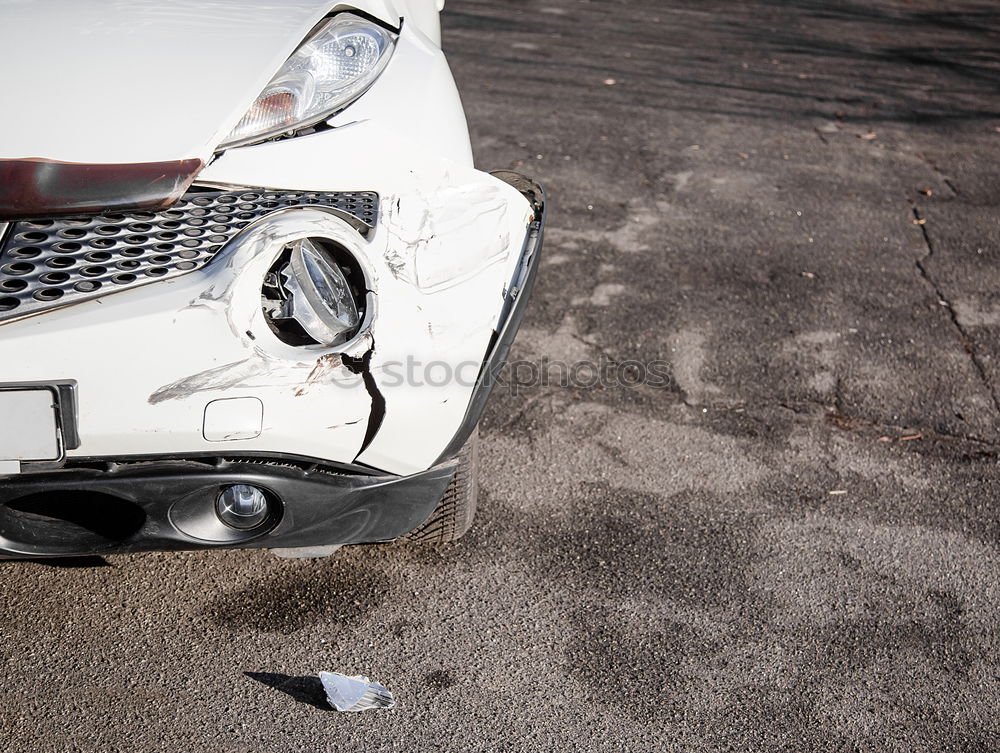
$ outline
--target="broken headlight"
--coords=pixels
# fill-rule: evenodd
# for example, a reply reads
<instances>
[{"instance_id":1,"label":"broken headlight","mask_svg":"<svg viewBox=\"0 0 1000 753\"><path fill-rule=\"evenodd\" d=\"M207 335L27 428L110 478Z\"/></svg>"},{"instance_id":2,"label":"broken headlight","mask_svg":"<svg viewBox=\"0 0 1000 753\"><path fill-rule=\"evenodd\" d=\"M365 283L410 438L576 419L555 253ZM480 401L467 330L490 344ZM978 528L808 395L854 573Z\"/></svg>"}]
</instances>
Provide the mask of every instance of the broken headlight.
<instances>
[{"instance_id":1,"label":"broken headlight","mask_svg":"<svg viewBox=\"0 0 1000 753\"><path fill-rule=\"evenodd\" d=\"M321 24L292 55L268 84L220 146L225 148L262 140L318 123L347 105L367 90L378 77L387 63L395 43L395 35L378 24L350 13L339 13Z\"/></svg>"},{"instance_id":2,"label":"broken headlight","mask_svg":"<svg viewBox=\"0 0 1000 753\"><path fill-rule=\"evenodd\" d=\"M363 277L358 268L350 263L350 254L319 239L302 239L288 245L268 273L263 290L263 308L269 324L278 337L288 344L333 346L345 343L357 333L363 319Z\"/></svg>"}]
</instances>

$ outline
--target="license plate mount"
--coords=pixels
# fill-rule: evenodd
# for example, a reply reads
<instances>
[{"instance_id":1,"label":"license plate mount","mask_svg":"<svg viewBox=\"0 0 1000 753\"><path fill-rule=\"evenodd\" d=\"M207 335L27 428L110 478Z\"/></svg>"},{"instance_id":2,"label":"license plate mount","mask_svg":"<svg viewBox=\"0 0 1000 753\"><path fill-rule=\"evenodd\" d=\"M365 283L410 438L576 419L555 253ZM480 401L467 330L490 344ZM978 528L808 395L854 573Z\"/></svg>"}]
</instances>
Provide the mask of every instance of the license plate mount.
<instances>
[{"instance_id":1,"label":"license plate mount","mask_svg":"<svg viewBox=\"0 0 1000 753\"><path fill-rule=\"evenodd\" d=\"M0 463L38 463L42 464L59 463L65 458L65 451L79 445L76 424L75 395L75 383L62 382L41 384L0 384Z\"/></svg>"}]
</instances>

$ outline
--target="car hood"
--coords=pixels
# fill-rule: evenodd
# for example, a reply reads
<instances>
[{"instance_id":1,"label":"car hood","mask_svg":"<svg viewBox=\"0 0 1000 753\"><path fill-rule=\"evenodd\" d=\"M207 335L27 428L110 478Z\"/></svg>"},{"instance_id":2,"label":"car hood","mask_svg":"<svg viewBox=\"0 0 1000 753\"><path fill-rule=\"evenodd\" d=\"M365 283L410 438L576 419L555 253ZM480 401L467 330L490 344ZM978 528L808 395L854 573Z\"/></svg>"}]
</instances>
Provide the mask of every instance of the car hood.
<instances>
[{"instance_id":1,"label":"car hood","mask_svg":"<svg viewBox=\"0 0 1000 753\"><path fill-rule=\"evenodd\" d=\"M315 25L336 6L335 0L25 0L0 0L0 87L5 99L4 116L0 121L0 159L34 159L87 163L156 162L197 158L206 161L285 60ZM395 25L408 4L407 0L358 0L352 5Z\"/></svg>"}]
</instances>

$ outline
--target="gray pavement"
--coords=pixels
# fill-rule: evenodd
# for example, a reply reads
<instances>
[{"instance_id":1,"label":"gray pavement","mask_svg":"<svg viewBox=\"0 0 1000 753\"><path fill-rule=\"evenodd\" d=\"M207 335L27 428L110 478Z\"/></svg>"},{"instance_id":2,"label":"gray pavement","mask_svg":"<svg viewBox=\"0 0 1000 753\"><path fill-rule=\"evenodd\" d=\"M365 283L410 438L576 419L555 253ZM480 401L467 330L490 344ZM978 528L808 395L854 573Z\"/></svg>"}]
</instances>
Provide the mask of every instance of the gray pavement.
<instances>
[{"instance_id":1,"label":"gray pavement","mask_svg":"<svg viewBox=\"0 0 1000 753\"><path fill-rule=\"evenodd\" d=\"M1000 423L1000 169L1000 7L988 2L850 1L448 0L444 41L466 104L480 166L521 169L547 184L551 197L546 259L515 358L670 362L667 387L529 387L495 396L483 426L483 491L477 527L456 546L354 548L322 561L282 561L261 552L150 554L55 566L32 563L0 565L0 725L11 749L46 751L606 750L983 751L1000 749L1000 598L998 534ZM400 704L391 712L341 716L324 709L309 673L334 670L369 674L395 691Z\"/></svg>"}]
</instances>

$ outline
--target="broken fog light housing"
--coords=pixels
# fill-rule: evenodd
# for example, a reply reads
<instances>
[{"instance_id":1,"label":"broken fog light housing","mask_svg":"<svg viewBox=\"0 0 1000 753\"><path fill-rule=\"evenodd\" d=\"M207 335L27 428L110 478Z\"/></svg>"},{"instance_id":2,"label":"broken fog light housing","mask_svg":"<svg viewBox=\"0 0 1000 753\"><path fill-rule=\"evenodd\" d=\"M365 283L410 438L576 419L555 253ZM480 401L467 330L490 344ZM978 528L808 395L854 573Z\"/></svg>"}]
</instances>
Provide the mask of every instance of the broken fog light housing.
<instances>
[{"instance_id":1,"label":"broken fog light housing","mask_svg":"<svg viewBox=\"0 0 1000 753\"><path fill-rule=\"evenodd\" d=\"M333 346L345 343L358 332L363 318L363 306L358 304L364 294L363 275L350 253L330 241L306 238L287 245L267 275L263 291L263 307L269 326L287 344Z\"/></svg>"}]
</instances>

